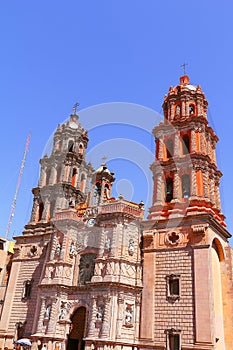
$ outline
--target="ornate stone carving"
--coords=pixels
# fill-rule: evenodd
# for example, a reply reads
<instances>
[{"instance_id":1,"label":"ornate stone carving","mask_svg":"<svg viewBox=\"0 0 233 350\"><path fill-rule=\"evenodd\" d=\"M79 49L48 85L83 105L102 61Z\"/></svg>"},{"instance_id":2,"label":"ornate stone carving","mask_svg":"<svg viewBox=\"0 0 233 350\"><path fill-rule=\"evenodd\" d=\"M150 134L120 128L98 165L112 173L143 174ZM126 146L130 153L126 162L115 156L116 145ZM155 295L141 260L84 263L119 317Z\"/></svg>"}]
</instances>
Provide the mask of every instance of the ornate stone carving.
<instances>
[{"instance_id":1,"label":"ornate stone carving","mask_svg":"<svg viewBox=\"0 0 233 350\"><path fill-rule=\"evenodd\" d=\"M208 230L209 224L195 224L197 225L193 225L191 226L193 233L200 235L205 235L207 228Z\"/></svg>"},{"instance_id":2,"label":"ornate stone carving","mask_svg":"<svg viewBox=\"0 0 233 350\"><path fill-rule=\"evenodd\" d=\"M172 231L168 232L165 236L165 243L168 245L172 246L176 246L182 243L183 241L183 234L179 233L181 232L175 231Z\"/></svg>"}]
</instances>

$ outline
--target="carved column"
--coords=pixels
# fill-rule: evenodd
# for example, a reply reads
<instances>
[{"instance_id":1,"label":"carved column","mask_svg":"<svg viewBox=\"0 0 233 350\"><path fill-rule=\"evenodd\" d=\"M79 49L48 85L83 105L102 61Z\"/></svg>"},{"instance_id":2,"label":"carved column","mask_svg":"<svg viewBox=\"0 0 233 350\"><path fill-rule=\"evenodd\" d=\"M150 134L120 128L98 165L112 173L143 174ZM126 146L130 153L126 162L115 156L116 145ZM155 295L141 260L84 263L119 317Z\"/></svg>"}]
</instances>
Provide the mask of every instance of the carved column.
<instances>
[{"instance_id":1,"label":"carved column","mask_svg":"<svg viewBox=\"0 0 233 350\"><path fill-rule=\"evenodd\" d=\"M163 138L159 138L158 147L159 147L158 154L158 158L159 160L163 160L164 155L164 151L163 149L164 147L163 142Z\"/></svg>"},{"instance_id":2,"label":"carved column","mask_svg":"<svg viewBox=\"0 0 233 350\"><path fill-rule=\"evenodd\" d=\"M105 306L103 322L102 330L101 334L101 338L108 338L109 336L110 320L110 299L108 296L105 300Z\"/></svg>"},{"instance_id":3,"label":"carved column","mask_svg":"<svg viewBox=\"0 0 233 350\"><path fill-rule=\"evenodd\" d=\"M192 129L191 132L191 152L196 152L196 133L194 129Z\"/></svg>"},{"instance_id":4,"label":"carved column","mask_svg":"<svg viewBox=\"0 0 233 350\"><path fill-rule=\"evenodd\" d=\"M181 103L181 112L183 118L185 115L185 100L182 100Z\"/></svg>"},{"instance_id":5,"label":"carved column","mask_svg":"<svg viewBox=\"0 0 233 350\"><path fill-rule=\"evenodd\" d=\"M48 198L44 198L44 208L42 216L42 220L46 220L48 219L50 204Z\"/></svg>"},{"instance_id":6,"label":"carved column","mask_svg":"<svg viewBox=\"0 0 233 350\"><path fill-rule=\"evenodd\" d=\"M157 188L156 199L156 203L161 204L162 202L162 174L158 174L157 177Z\"/></svg>"},{"instance_id":7,"label":"carved column","mask_svg":"<svg viewBox=\"0 0 233 350\"><path fill-rule=\"evenodd\" d=\"M51 334L55 333L56 319L56 306L57 298L52 298L51 301L52 302L51 306L51 310L50 317L48 325L47 333L53 333Z\"/></svg>"},{"instance_id":8,"label":"carved column","mask_svg":"<svg viewBox=\"0 0 233 350\"><path fill-rule=\"evenodd\" d=\"M141 299L141 295L137 295L136 297L135 310L135 334L137 338L138 338L140 327L140 313Z\"/></svg>"},{"instance_id":9,"label":"carved column","mask_svg":"<svg viewBox=\"0 0 233 350\"><path fill-rule=\"evenodd\" d=\"M89 202L89 206L93 206L94 202L93 204L94 200L94 196L95 188L95 183L92 183L90 195Z\"/></svg>"},{"instance_id":10,"label":"carved column","mask_svg":"<svg viewBox=\"0 0 233 350\"><path fill-rule=\"evenodd\" d=\"M199 100L197 100L197 114L199 117L202 113L201 108L201 101Z\"/></svg>"},{"instance_id":11,"label":"carved column","mask_svg":"<svg viewBox=\"0 0 233 350\"><path fill-rule=\"evenodd\" d=\"M36 220L38 210L39 206L38 199L37 197L34 197L33 202L33 206L31 215L30 222L35 222Z\"/></svg>"},{"instance_id":12,"label":"carved column","mask_svg":"<svg viewBox=\"0 0 233 350\"><path fill-rule=\"evenodd\" d=\"M119 242L118 241L118 230L116 225L114 225L114 227L112 229L112 234L110 246L110 256L117 256L118 246Z\"/></svg>"},{"instance_id":13,"label":"carved column","mask_svg":"<svg viewBox=\"0 0 233 350\"><path fill-rule=\"evenodd\" d=\"M189 116L189 101L186 101L185 104L185 108L186 116Z\"/></svg>"},{"instance_id":14,"label":"carved column","mask_svg":"<svg viewBox=\"0 0 233 350\"><path fill-rule=\"evenodd\" d=\"M205 135L203 130L201 130L200 135L200 140L201 152L204 154L206 154L205 139Z\"/></svg>"},{"instance_id":15,"label":"carved column","mask_svg":"<svg viewBox=\"0 0 233 350\"><path fill-rule=\"evenodd\" d=\"M203 179L204 193L204 197L207 198L209 197L208 190L208 172L204 170L203 171Z\"/></svg>"},{"instance_id":16,"label":"carved column","mask_svg":"<svg viewBox=\"0 0 233 350\"><path fill-rule=\"evenodd\" d=\"M214 141L212 151L212 160L214 163L215 165L216 163L216 144Z\"/></svg>"},{"instance_id":17,"label":"carved column","mask_svg":"<svg viewBox=\"0 0 233 350\"><path fill-rule=\"evenodd\" d=\"M100 199L100 203L98 204L102 204L103 203L104 195L105 186L106 182L104 178L102 178L101 191Z\"/></svg>"},{"instance_id":18,"label":"carved column","mask_svg":"<svg viewBox=\"0 0 233 350\"><path fill-rule=\"evenodd\" d=\"M213 203L214 205L215 201L214 188L214 180L213 176L210 176L210 197L211 203Z\"/></svg>"},{"instance_id":19,"label":"carved column","mask_svg":"<svg viewBox=\"0 0 233 350\"><path fill-rule=\"evenodd\" d=\"M117 339L121 338L122 325L123 319L124 305L124 301L123 296L119 296L118 301L118 313L116 329L116 335Z\"/></svg>"},{"instance_id":20,"label":"carved column","mask_svg":"<svg viewBox=\"0 0 233 350\"><path fill-rule=\"evenodd\" d=\"M90 323L88 333L88 337L94 337L96 333L95 329L96 317L97 312L96 297L94 296L92 296L92 309L90 319Z\"/></svg>"},{"instance_id":21,"label":"carved column","mask_svg":"<svg viewBox=\"0 0 233 350\"><path fill-rule=\"evenodd\" d=\"M174 175L174 180L173 195L173 199L175 200L179 200L180 198L180 178L178 173L176 172Z\"/></svg>"},{"instance_id":22,"label":"carved column","mask_svg":"<svg viewBox=\"0 0 233 350\"><path fill-rule=\"evenodd\" d=\"M41 166L40 172L39 187L43 187L45 185L46 175L45 168L44 170L43 166Z\"/></svg>"},{"instance_id":23,"label":"carved column","mask_svg":"<svg viewBox=\"0 0 233 350\"><path fill-rule=\"evenodd\" d=\"M174 118L174 101L171 101L170 104L170 119L173 120Z\"/></svg>"},{"instance_id":24,"label":"carved column","mask_svg":"<svg viewBox=\"0 0 233 350\"><path fill-rule=\"evenodd\" d=\"M174 156L177 157L180 155L180 137L178 133L178 132L175 133L174 144Z\"/></svg>"},{"instance_id":25,"label":"carved column","mask_svg":"<svg viewBox=\"0 0 233 350\"><path fill-rule=\"evenodd\" d=\"M197 192L196 179L196 170L193 168L192 167L191 174L191 183L192 181L191 188L191 196L194 197L195 197Z\"/></svg>"},{"instance_id":26,"label":"carved column","mask_svg":"<svg viewBox=\"0 0 233 350\"><path fill-rule=\"evenodd\" d=\"M219 185L219 181L217 181L215 186L216 196L216 205L217 209L221 210L221 206L220 195Z\"/></svg>"},{"instance_id":27,"label":"carved column","mask_svg":"<svg viewBox=\"0 0 233 350\"><path fill-rule=\"evenodd\" d=\"M44 318L45 308L45 297L41 297L41 307L39 315L38 325L37 326L37 333L41 333L42 331Z\"/></svg>"},{"instance_id":28,"label":"carved column","mask_svg":"<svg viewBox=\"0 0 233 350\"><path fill-rule=\"evenodd\" d=\"M209 136L210 135L206 134L206 152L209 157L211 157L210 150L210 141Z\"/></svg>"}]
</instances>

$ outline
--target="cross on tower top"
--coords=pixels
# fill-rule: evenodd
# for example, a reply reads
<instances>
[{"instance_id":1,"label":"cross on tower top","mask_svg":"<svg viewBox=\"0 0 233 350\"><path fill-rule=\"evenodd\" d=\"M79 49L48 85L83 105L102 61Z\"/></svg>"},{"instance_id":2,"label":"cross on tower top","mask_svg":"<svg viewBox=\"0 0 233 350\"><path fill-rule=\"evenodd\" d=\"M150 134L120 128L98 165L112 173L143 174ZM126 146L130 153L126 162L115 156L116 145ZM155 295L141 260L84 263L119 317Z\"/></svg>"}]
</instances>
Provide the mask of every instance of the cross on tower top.
<instances>
[{"instance_id":1,"label":"cross on tower top","mask_svg":"<svg viewBox=\"0 0 233 350\"><path fill-rule=\"evenodd\" d=\"M186 75L186 66L189 64L187 63L183 63L181 66L181 67L184 71L184 75Z\"/></svg>"},{"instance_id":2,"label":"cross on tower top","mask_svg":"<svg viewBox=\"0 0 233 350\"><path fill-rule=\"evenodd\" d=\"M80 105L79 102L76 102L73 107L72 110L73 114L76 115L77 107Z\"/></svg>"}]
</instances>

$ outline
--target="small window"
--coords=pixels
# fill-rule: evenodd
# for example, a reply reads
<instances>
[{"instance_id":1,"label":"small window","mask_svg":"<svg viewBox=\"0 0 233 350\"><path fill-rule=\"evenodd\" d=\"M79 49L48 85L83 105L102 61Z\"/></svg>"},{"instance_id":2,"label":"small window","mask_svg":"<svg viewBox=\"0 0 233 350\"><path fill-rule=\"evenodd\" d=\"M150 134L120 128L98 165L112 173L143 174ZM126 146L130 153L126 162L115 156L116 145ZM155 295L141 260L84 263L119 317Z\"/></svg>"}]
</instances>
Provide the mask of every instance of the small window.
<instances>
[{"instance_id":1,"label":"small window","mask_svg":"<svg viewBox=\"0 0 233 350\"><path fill-rule=\"evenodd\" d=\"M0 245L0 250L4 250L4 244L1 240Z\"/></svg>"},{"instance_id":2,"label":"small window","mask_svg":"<svg viewBox=\"0 0 233 350\"><path fill-rule=\"evenodd\" d=\"M171 201L173 198L173 179L169 177L166 179L165 188L165 202L171 202Z\"/></svg>"},{"instance_id":3,"label":"small window","mask_svg":"<svg viewBox=\"0 0 233 350\"><path fill-rule=\"evenodd\" d=\"M74 142L71 140L70 139L68 146L68 152L73 152L74 150Z\"/></svg>"},{"instance_id":4,"label":"small window","mask_svg":"<svg viewBox=\"0 0 233 350\"><path fill-rule=\"evenodd\" d=\"M184 174L186 175L183 175L181 179L182 183L182 198L189 198L190 196L190 176L188 174Z\"/></svg>"},{"instance_id":5,"label":"small window","mask_svg":"<svg viewBox=\"0 0 233 350\"><path fill-rule=\"evenodd\" d=\"M43 212L44 210L44 206L43 202L40 202L39 204L38 217L38 221L41 221L42 219Z\"/></svg>"},{"instance_id":6,"label":"small window","mask_svg":"<svg viewBox=\"0 0 233 350\"><path fill-rule=\"evenodd\" d=\"M23 295L22 299L24 299L25 300L30 298L32 289L33 279L29 280L27 280L24 282Z\"/></svg>"},{"instance_id":7,"label":"small window","mask_svg":"<svg viewBox=\"0 0 233 350\"><path fill-rule=\"evenodd\" d=\"M94 271L95 265L96 254L91 253L87 253L87 254L82 255L80 259L79 270L79 276L78 283L82 285L86 283L87 282L91 281L92 276L94 275Z\"/></svg>"},{"instance_id":8,"label":"small window","mask_svg":"<svg viewBox=\"0 0 233 350\"><path fill-rule=\"evenodd\" d=\"M189 135L184 135L182 138L182 143L183 155L189 154L190 152L190 140Z\"/></svg>"},{"instance_id":9,"label":"small window","mask_svg":"<svg viewBox=\"0 0 233 350\"><path fill-rule=\"evenodd\" d=\"M191 115L195 114L195 107L192 103L189 107L189 114Z\"/></svg>"},{"instance_id":10,"label":"small window","mask_svg":"<svg viewBox=\"0 0 233 350\"><path fill-rule=\"evenodd\" d=\"M72 174L72 186L76 187L77 183L77 170L78 169L74 168Z\"/></svg>"},{"instance_id":11,"label":"small window","mask_svg":"<svg viewBox=\"0 0 233 350\"><path fill-rule=\"evenodd\" d=\"M174 154L174 144L172 139L170 139L165 143L166 147L166 153L167 153L166 155L168 159L172 158Z\"/></svg>"},{"instance_id":12,"label":"small window","mask_svg":"<svg viewBox=\"0 0 233 350\"><path fill-rule=\"evenodd\" d=\"M81 144L79 144L79 154L81 154L82 156L83 152L83 145Z\"/></svg>"},{"instance_id":13,"label":"small window","mask_svg":"<svg viewBox=\"0 0 233 350\"><path fill-rule=\"evenodd\" d=\"M167 276L167 296L168 300L173 300L180 299L180 275L179 275L172 274Z\"/></svg>"}]
</instances>

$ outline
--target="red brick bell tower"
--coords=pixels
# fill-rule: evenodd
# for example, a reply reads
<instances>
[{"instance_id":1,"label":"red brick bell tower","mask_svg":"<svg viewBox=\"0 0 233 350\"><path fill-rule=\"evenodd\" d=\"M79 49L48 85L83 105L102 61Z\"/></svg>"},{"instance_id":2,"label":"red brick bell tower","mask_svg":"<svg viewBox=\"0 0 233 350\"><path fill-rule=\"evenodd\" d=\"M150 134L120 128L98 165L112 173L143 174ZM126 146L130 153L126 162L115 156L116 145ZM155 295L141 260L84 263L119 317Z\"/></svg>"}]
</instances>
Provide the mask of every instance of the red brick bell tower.
<instances>
[{"instance_id":1,"label":"red brick bell tower","mask_svg":"<svg viewBox=\"0 0 233 350\"><path fill-rule=\"evenodd\" d=\"M148 347L150 343L157 349L165 348L170 350L183 349L219 349L229 350L233 348L233 338L231 330L233 326L232 283L232 251L228 244L228 240L231 236L227 230L221 210L219 187L219 182L222 175L217 167L215 150L218 139L212 128L208 125L207 114L208 103L200 85L191 85L188 75L183 75L180 79L180 83L174 87L170 87L163 104L164 121L154 128L153 132L156 143L156 151L155 160L151 167L154 183L154 189L152 206L149 210L148 220L144 222L143 241L143 282L141 324L140 334L141 340Z\"/></svg>"},{"instance_id":2,"label":"red brick bell tower","mask_svg":"<svg viewBox=\"0 0 233 350\"><path fill-rule=\"evenodd\" d=\"M221 211L221 207L219 189L219 185L221 174L216 165L216 154L215 150L218 139L212 128L208 125L207 114L207 109L208 103L200 86L195 86L190 84L188 75L185 75L180 78L180 84L175 87L170 87L168 94L164 99L163 107L164 113L164 122L154 128L153 133L156 140L156 158L151 167L154 179L154 191L153 204L150 210L149 218L157 218L161 216L168 217L171 215L182 216L191 212L206 213L211 213L216 220L225 226L224 221L224 217Z\"/></svg>"}]
</instances>

